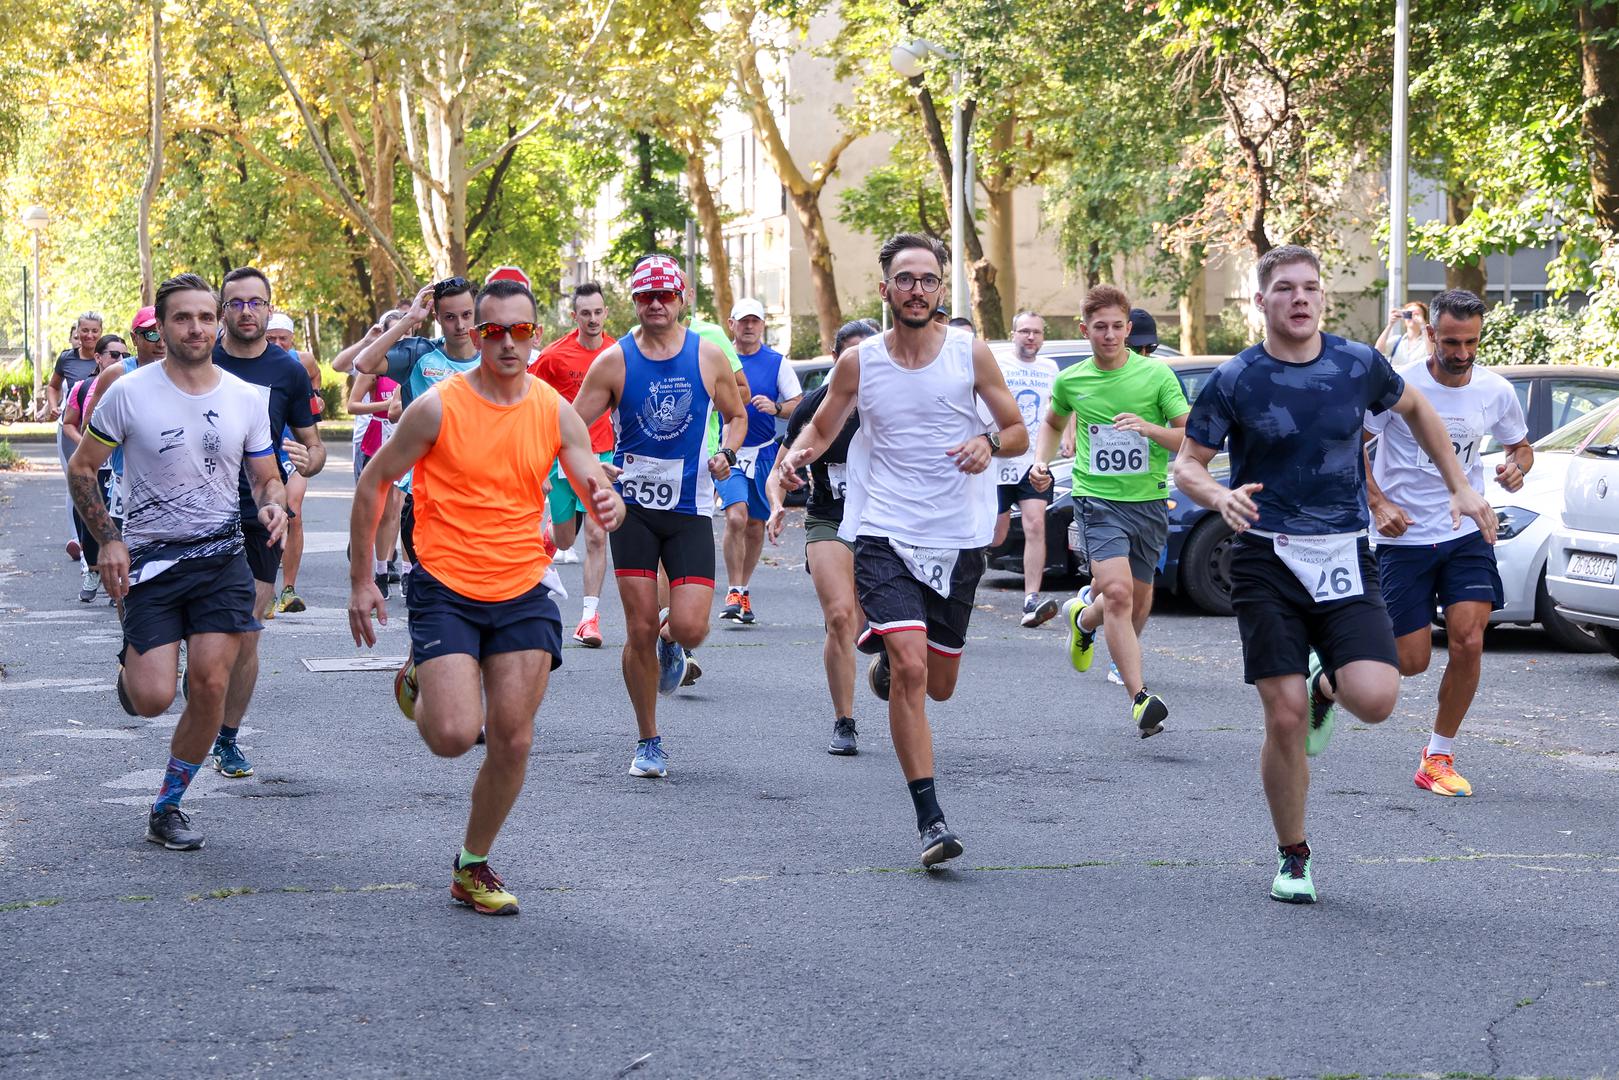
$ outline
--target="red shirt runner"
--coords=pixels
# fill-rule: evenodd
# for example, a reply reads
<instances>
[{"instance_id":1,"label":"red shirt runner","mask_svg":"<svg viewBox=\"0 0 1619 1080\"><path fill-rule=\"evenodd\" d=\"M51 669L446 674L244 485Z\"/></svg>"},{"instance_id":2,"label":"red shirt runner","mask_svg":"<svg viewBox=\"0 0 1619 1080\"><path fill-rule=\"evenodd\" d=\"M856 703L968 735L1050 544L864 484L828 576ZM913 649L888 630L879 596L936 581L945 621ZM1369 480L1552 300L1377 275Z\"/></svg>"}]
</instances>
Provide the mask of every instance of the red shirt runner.
<instances>
[{"instance_id":1,"label":"red shirt runner","mask_svg":"<svg viewBox=\"0 0 1619 1080\"><path fill-rule=\"evenodd\" d=\"M593 351L579 344L579 331L575 329L542 350L529 368L529 372L549 384L566 400L571 403L576 399L590 365L599 353L616 343L614 338L604 333L601 346ZM613 451L615 442L610 410L590 427L591 449L598 454Z\"/></svg>"}]
</instances>

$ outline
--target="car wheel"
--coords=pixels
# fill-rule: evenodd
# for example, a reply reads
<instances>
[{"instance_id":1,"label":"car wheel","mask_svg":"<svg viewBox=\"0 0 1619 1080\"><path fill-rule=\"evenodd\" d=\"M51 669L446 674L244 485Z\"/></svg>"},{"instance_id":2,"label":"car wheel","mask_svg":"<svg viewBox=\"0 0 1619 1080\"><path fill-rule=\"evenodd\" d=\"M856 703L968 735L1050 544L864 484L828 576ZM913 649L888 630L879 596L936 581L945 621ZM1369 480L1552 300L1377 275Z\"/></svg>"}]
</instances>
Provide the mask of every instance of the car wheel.
<instances>
[{"instance_id":1,"label":"car wheel","mask_svg":"<svg viewBox=\"0 0 1619 1080\"><path fill-rule=\"evenodd\" d=\"M1193 530L1182 551L1180 562L1181 590L1197 607L1208 613L1223 616L1234 614L1231 599L1230 563L1234 540L1234 531L1217 515L1210 515Z\"/></svg>"},{"instance_id":2,"label":"car wheel","mask_svg":"<svg viewBox=\"0 0 1619 1080\"><path fill-rule=\"evenodd\" d=\"M1572 622L1558 613L1547 588L1545 572L1542 568L1537 586L1536 597L1536 618L1549 638L1559 647L1567 651L1578 653L1601 653L1605 647L1593 630Z\"/></svg>"},{"instance_id":3,"label":"car wheel","mask_svg":"<svg viewBox=\"0 0 1619 1080\"><path fill-rule=\"evenodd\" d=\"M1595 636L1604 648L1612 655L1619 659L1619 629L1607 627L1593 627Z\"/></svg>"}]
</instances>

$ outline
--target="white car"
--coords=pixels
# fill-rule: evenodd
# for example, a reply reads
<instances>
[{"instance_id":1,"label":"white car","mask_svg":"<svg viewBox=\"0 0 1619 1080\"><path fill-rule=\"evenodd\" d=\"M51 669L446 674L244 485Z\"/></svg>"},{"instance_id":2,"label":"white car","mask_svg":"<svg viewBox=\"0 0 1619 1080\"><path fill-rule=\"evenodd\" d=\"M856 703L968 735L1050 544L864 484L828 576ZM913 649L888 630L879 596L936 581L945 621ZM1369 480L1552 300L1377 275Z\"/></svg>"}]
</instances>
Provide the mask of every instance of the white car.
<instances>
[{"instance_id":1,"label":"white car","mask_svg":"<svg viewBox=\"0 0 1619 1080\"><path fill-rule=\"evenodd\" d=\"M1590 432L1572 458L1566 474L1563 518L1552 534L1547 569L1547 586L1561 616L1573 622L1590 626L1597 639L1613 654L1619 657L1619 406L1602 410L1602 421Z\"/></svg>"},{"instance_id":2,"label":"white car","mask_svg":"<svg viewBox=\"0 0 1619 1080\"><path fill-rule=\"evenodd\" d=\"M1490 615L1492 624L1540 624L1550 638L1566 650L1598 653L1606 647L1589 628L1560 616L1548 590L1546 574L1552 535L1562 522L1565 477L1579 447L1613 410L1598 409L1552 432L1534 444L1535 463L1519 492L1509 493L1494 480L1496 466L1506 460L1503 453L1486 454L1482 460L1487 483L1486 494L1501 520L1495 553L1504 589L1504 606Z\"/></svg>"}]
</instances>

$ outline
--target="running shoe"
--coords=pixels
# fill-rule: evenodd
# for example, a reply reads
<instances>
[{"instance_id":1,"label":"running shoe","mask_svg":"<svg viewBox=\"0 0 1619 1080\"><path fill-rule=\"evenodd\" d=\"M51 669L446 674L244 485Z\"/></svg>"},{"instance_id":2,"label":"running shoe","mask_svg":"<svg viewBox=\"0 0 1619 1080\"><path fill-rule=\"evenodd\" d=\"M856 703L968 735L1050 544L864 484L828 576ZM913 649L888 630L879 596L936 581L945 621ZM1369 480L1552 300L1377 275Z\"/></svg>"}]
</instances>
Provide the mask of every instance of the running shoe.
<instances>
[{"instance_id":1,"label":"running shoe","mask_svg":"<svg viewBox=\"0 0 1619 1080\"><path fill-rule=\"evenodd\" d=\"M374 582L381 596L385 599L390 598L390 579L388 574L385 572L374 575Z\"/></svg>"},{"instance_id":2,"label":"running shoe","mask_svg":"<svg viewBox=\"0 0 1619 1080\"><path fill-rule=\"evenodd\" d=\"M82 547L77 539L70 539L66 544L66 554L71 560L78 561L82 559L83 551Z\"/></svg>"},{"instance_id":3,"label":"running shoe","mask_svg":"<svg viewBox=\"0 0 1619 1080\"><path fill-rule=\"evenodd\" d=\"M397 560L390 559L386 563L386 573L388 581L392 584L397 584L401 582L401 575L399 566Z\"/></svg>"},{"instance_id":4,"label":"running shoe","mask_svg":"<svg viewBox=\"0 0 1619 1080\"><path fill-rule=\"evenodd\" d=\"M679 644L664 639L660 636L657 640L657 652L659 664L659 675L658 692L665 696L672 694L681 687L689 665L684 650Z\"/></svg>"},{"instance_id":5,"label":"running shoe","mask_svg":"<svg viewBox=\"0 0 1619 1080\"><path fill-rule=\"evenodd\" d=\"M95 567L85 569L81 577L81 587L78 600L82 603L92 603L95 599L100 585L99 572Z\"/></svg>"},{"instance_id":6,"label":"running shoe","mask_svg":"<svg viewBox=\"0 0 1619 1080\"><path fill-rule=\"evenodd\" d=\"M1278 870L1270 890L1270 898L1281 902L1299 904L1314 904L1318 899L1311 875L1311 855L1286 852L1278 852Z\"/></svg>"},{"instance_id":7,"label":"running shoe","mask_svg":"<svg viewBox=\"0 0 1619 1080\"><path fill-rule=\"evenodd\" d=\"M283 588L276 606L277 610L282 613L299 613L307 610L305 602L296 593L293 586L289 584Z\"/></svg>"},{"instance_id":8,"label":"running shoe","mask_svg":"<svg viewBox=\"0 0 1619 1080\"><path fill-rule=\"evenodd\" d=\"M827 753L838 756L853 756L858 753L857 742L858 732L853 718L841 717L835 721L833 736Z\"/></svg>"},{"instance_id":9,"label":"running shoe","mask_svg":"<svg viewBox=\"0 0 1619 1080\"><path fill-rule=\"evenodd\" d=\"M695 684L700 678L703 672L695 656L695 652L688 649L686 653L687 666L685 675L681 683L681 687L688 687Z\"/></svg>"},{"instance_id":10,"label":"running shoe","mask_svg":"<svg viewBox=\"0 0 1619 1080\"><path fill-rule=\"evenodd\" d=\"M589 648L601 648L603 640L600 630L598 615L593 614L579 623L573 635L573 639L582 646Z\"/></svg>"},{"instance_id":11,"label":"running shoe","mask_svg":"<svg viewBox=\"0 0 1619 1080\"><path fill-rule=\"evenodd\" d=\"M276 613L277 601L273 596L270 602L262 614L261 621L273 621Z\"/></svg>"},{"instance_id":12,"label":"running shoe","mask_svg":"<svg viewBox=\"0 0 1619 1080\"><path fill-rule=\"evenodd\" d=\"M1167 705L1157 696L1144 689L1136 695L1132 708L1132 715L1140 733L1140 737L1144 739L1163 731L1163 721L1168 715Z\"/></svg>"},{"instance_id":13,"label":"running shoe","mask_svg":"<svg viewBox=\"0 0 1619 1080\"><path fill-rule=\"evenodd\" d=\"M1094 656L1096 631L1086 631L1080 625L1079 618L1086 605L1081 599L1071 599L1062 606L1063 619L1068 628L1070 662L1075 670L1082 673L1090 669Z\"/></svg>"},{"instance_id":14,"label":"running shoe","mask_svg":"<svg viewBox=\"0 0 1619 1080\"><path fill-rule=\"evenodd\" d=\"M889 700L891 685L891 674L887 655L885 651L875 656L868 668L868 683L873 693L884 702Z\"/></svg>"},{"instance_id":15,"label":"running shoe","mask_svg":"<svg viewBox=\"0 0 1619 1080\"><path fill-rule=\"evenodd\" d=\"M408 720L414 722L414 708L419 695L419 690L413 660L408 652L406 660L396 674L394 681L394 692L396 703L403 714Z\"/></svg>"},{"instance_id":16,"label":"running shoe","mask_svg":"<svg viewBox=\"0 0 1619 1080\"><path fill-rule=\"evenodd\" d=\"M629 771L632 776L652 778L661 778L667 775L667 755L661 745L661 735L637 741L636 752Z\"/></svg>"},{"instance_id":17,"label":"running shoe","mask_svg":"<svg viewBox=\"0 0 1619 1080\"><path fill-rule=\"evenodd\" d=\"M1417 786L1442 796L1457 797L1467 797L1472 795L1470 784L1454 768L1453 756L1449 754L1429 753L1425 751L1414 779Z\"/></svg>"},{"instance_id":18,"label":"running shoe","mask_svg":"<svg viewBox=\"0 0 1619 1080\"><path fill-rule=\"evenodd\" d=\"M200 850L204 844L204 835L190 827L190 817L176 806L170 806L159 810L154 808L149 815L146 840L159 844L170 850Z\"/></svg>"},{"instance_id":19,"label":"running shoe","mask_svg":"<svg viewBox=\"0 0 1619 1080\"><path fill-rule=\"evenodd\" d=\"M742 593L740 599L740 622L745 625L751 625L757 620L751 606L751 596L747 593Z\"/></svg>"},{"instance_id":20,"label":"running shoe","mask_svg":"<svg viewBox=\"0 0 1619 1080\"><path fill-rule=\"evenodd\" d=\"M1335 705L1333 701L1319 698L1317 691L1323 670L1323 664L1317 652L1312 649L1310 655L1307 692L1309 696L1309 725L1306 735L1306 756L1316 756L1325 750L1332 736L1335 724Z\"/></svg>"},{"instance_id":21,"label":"running shoe","mask_svg":"<svg viewBox=\"0 0 1619 1080\"><path fill-rule=\"evenodd\" d=\"M216 739L209 760L213 768L224 776L231 778L241 778L253 775L253 766L239 747L237 740Z\"/></svg>"},{"instance_id":22,"label":"running shoe","mask_svg":"<svg viewBox=\"0 0 1619 1080\"><path fill-rule=\"evenodd\" d=\"M1124 686L1125 684L1116 664L1110 662L1107 678L1108 682L1115 685Z\"/></svg>"},{"instance_id":23,"label":"running shoe","mask_svg":"<svg viewBox=\"0 0 1619 1080\"><path fill-rule=\"evenodd\" d=\"M505 889L503 882L490 868L487 861L479 861L462 868L458 858L453 860L451 895L454 901L470 907L482 915L515 915L519 913L517 898Z\"/></svg>"},{"instance_id":24,"label":"running shoe","mask_svg":"<svg viewBox=\"0 0 1619 1080\"><path fill-rule=\"evenodd\" d=\"M558 550L556 557L554 561L561 564L576 564L581 561L580 556L571 548Z\"/></svg>"},{"instance_id":25,"label":"running shoe","mask_svg":"<svg viewBox=\"0 0 1619 1080\"><path fill-rule=\"evenodd\" d=\"M740 621L742 610L742 595L739 589L732 588L727 591L723 608L719 618L726 621Z\"/></svg>"},{"instance_id":26,"label":"running shoe","mask_svg":"<svg viewBox=\"0 0 1619 1080\"><path fill-rule=\"evenodd\" d=\"M1021 622L1022 626L1028 628L1038 627L1056 616L1059 610L1058 602L1052 597L1041 601L1036 593L1026 595Z\"/></svg>"},{"instance_id":27,"label":"running shoe","mask_svg":"<svg viewBox=\"0 0 1619 1080\"><path fill-rule=\"evenodd\" d=\"M922 850L921 863L926 868L932 868L962 855L964 849L959 839L942 819L931 825L921 833Z\"/></svg>"},{"instance_id":28,"label":"running shoe","mask_svg":"<svg viewBox=\"0 0 1619 1080\"><path fill-rule=\"evenodd\" d=\"M120 663L116 680L116 690L120 705L127 714L133 717L139 715L124 685L124 667Z\"/></svg>"}]
</instances>

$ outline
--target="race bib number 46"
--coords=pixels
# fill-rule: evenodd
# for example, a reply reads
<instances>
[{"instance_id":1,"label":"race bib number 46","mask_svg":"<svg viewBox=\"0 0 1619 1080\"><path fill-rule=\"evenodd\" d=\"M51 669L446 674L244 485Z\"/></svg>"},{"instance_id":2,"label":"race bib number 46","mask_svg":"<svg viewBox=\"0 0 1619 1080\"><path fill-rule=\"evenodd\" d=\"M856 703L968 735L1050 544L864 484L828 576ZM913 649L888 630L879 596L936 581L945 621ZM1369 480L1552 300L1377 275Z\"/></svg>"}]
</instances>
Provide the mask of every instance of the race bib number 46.
<instances>
[{"instance_id":1,"label":"race bib number 46","mask_svg":"<svg viewBox=\"0 0 1619 1080\"><path fill-rule=\"evenodd\" d=\"M1358 547L1359 533L1319 536L1296 536L1278 533L1273 540L1275 553L1294 574L1317 604L1361 596L1364 591Z\"/></svg>"},{"instance_id":2,"label":"race bib number 46","mask_svg":"<svg viewBox=\"0 0 1619 1080\"><path fill-rule=\"evenodd\" d=\"M1090 471L1093 476L1118 475L1139 475L1147 472L1149 457L1147 439L1139 433L1119 430L1110 426L1093 424L1088 427L1090 455Z\"/></svg>"},{"instance_id":3,"label":"race bib number 46","mask_svg":"<svg viewBox=\"0 0 1619 1080\"><path fill-rule=\"evenodd\" d=\"M679 459L664 459L644 455L626 454L620 482L623 496L626 501L647 509L671 510L681 502L684 462Z\"/></svg>"}]
</instances>

